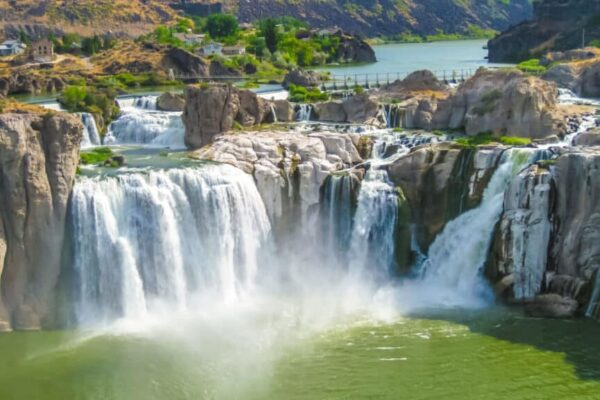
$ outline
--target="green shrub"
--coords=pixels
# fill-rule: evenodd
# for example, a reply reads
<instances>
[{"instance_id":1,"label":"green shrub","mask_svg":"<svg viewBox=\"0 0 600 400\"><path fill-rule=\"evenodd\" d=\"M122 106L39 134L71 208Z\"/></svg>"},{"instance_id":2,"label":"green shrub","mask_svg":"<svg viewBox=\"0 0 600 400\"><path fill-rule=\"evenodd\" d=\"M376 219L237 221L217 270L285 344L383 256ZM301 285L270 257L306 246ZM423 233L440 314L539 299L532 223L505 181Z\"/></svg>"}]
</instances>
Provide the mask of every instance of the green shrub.
<instances>
[{"instance_id":1,"label":"green shrub","mask_svg":"<svg viewBox=\"0 0 600 400\"><path fill-rule=\"evenodd\" d=\"M115 154L110 147L99 147L93 149L89 151L82 151L80 155L80 163L84 165L103 165L106 161L111 159Z\"/></svg>"},{"instance_id":2,"label":"green shrub","mask_svg":"<svg viewBox=\"0 0 600 400\"><path fill-rule=\"evenodd\" d=\"M114 88L100 88L84 86L68 86L63 91L58 100L67 111L74 112L88 112L100 117L105 123L105 127L111 121L117 117L119 113L119 108L115 101L117 93Z\"/></svg>"},{"instance_id":3,"label":"green shrub","mask_svg":"<svg viewBox=\"0 0 600 400\"><path fill-rule=\"evenodd\" d=\"M329 96L327 93L323 93L319 88L308 88L301 86L294 85L290 85L289 89L290 95L290 101L299 103L312 102L325 101L329 100Z\"/></svg>"},{"instance_id":4,"label":"green shrub","mask_svg":"<svg viewBox=\"0 0 600 400\"><path fill-rule=\"evenodd\" d=\"M524 61L518 64L517 67L520 70L524 72L537 75L541 75L547 71L546 67L540 64L540 60L538 59L529 59L531 60Z\"/></svg>"}]
</instances>

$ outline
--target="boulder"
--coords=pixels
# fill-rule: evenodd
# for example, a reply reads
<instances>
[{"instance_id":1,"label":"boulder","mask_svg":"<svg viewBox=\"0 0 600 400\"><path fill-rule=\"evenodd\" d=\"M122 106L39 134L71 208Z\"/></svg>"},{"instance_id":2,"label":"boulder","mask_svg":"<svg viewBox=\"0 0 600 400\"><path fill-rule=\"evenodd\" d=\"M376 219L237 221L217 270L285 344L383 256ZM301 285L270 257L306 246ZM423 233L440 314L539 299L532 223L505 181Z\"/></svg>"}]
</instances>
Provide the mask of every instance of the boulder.
<instances>
[{"instance_id":1,"label":"boulder","mask_svg":"<svg viewBox=\"0 0 600 400\"><path fill-rule=\"evenodd\" d=\"M347 121L347 117L343 101L330 101L327 102L315 104L314 108L314 112L317 120L323 122L329 122L342 123Z\"/></svg>"},{"instance_id":2,"label":"boulder","mask_svg":"<svg viewBox=\"0 0 600 400\"><path fill-rule=\"evenodd\" d=\"M370 98L370 96L366 93L355 95L350 97L343 102L343 109L346 116L345 121L351 123L373 123L376 119L379 113L379 104Z\"/></svg>"},{"instance_id":3,"label":"boulder","mask_svg":"<svg viewBox=\"0 0 600 400\"><path fill-rule=\"evenodd\" d=\"M595 128L580 134L576 136L574 140L574 144L578 146L600 146L600 128Z\"/></svg>"},{"instance_id":4,"label":"boulder","mask_svg":"<svg viewBox=\"0 0 600 400\"><path fill-rule=\"evenodd\" d=\"M276 100L271 102L278 122L293 122L295 119L295 113L293 105L287 100Z\"/></svg>"},{"instance_id":5,"label":"boulder","mask_svg":"<svg viewBox=\"0 0 600 400\"><path fill-rule=\"evenodd\" d=\"M545 80L556 83L557 87L568 89L578 94L581 91L580 72L578 68L570 64L558 64L547 71L542 77Z\"/></svg>"},{"instance_id":6,"label":"boulder","mask_svg":"<svg viewBox=\"0 0 600 400\"><path fill-rule=\"evenodd\" d=\"M0 114L0 237L0 330L21 329L39 329L49 320L52 313L52 298L57 284L60 271L68 200L74 180L79 158L79 148L82 137L83 127L77 116L64 114L50 114L40 115L31 113L11 114Z\"/></svg>"},{"instance_id":7,"label":"boulder","mask_svg":"<svg viewBox=\"0 0 600 400\"><path fill-rule=\"evenodd\" d=\"M232 129L235 123L245 126L257 125L267 121L270 114L270 108L268 102L258 96L253 92L246 90L242 90L230 85L205 85L201 86L188 86L185 90L185 107L182 118L185 126L185 141L187 148L196 149L209 144L218 136Z\"/></svg>"},{"instance_id":8,"label":"boulder","mask_svg":"<svg viewBox=\"0 0 600 400\"><path fill-rule=\"evenodd\" d=\"M176 47L172 47L167 51L166 56L172 65L173 64L182 74L199 77L198 76L204 77L209 75L209 65L204 59L193 54L183 49Z\"/></svg>"},{"instance_id":9,"label":"boulder","mask_svg":"<svg viewBox=\"0 0 600 400\"><path fill-rule=\"evenodd\" d=\"M533 317L550 318L573 318L579 307L579 303L575 300L555 294L546 294L538 296L531 302L526 305L525 310L526 314Z\"/></svg>"},{"instance_id":10,"label":"boulder","mask_svg":"<svg viewBox=\"0 0 600 400\"><path fill-rule=\"evenodd\" d=\"M185 107L185 99L183 95L170 92L166 92L158 97L157 102L157 107L159 110L171 112L182 112Z\"/></svg>"},{"instance_id":11,"label":"boulder","mask_svg":"<svg viewBox=\"0 0 600 400\"><path fill-rule=\"evenodd\" d=\"M511 136L538 139L553 135L560 136L564 135L566 128L563 114L557 105L557 85L532 76L528 76L517 70L503 70L493 71L480 68L475 75L460 86L455 94L448 98L445 112L440 112L436 117L438 121L435 125L453 128L464 127L468 135L476 135L480 133L489 132L499 136Z\"/></svg>"},{"instance_id":12,"label":"boulder","mask_svg":"<svg viewBox=\"0 0 600 400\"><path fill-rule=\"evenodd\" d=\"M321 81L321 76L318 72L309 70L294 69L286 74L284 78L283 85L286 89L293 85L307 87L316 87L320 85Z\"/></svg>"},{"instance_id":13,"label":"boulder","mask_svg":"<svg viewBox=\"0 0 600 400\"><path fill-rule=\"evenodd\" d=\"M375 53L372 47L365 41L355 36L344 34L340 32L337 36L341 40L337 52L339 58L348 62L357 63L372 63L377 61Z\"/></svg>"}]
</instances>

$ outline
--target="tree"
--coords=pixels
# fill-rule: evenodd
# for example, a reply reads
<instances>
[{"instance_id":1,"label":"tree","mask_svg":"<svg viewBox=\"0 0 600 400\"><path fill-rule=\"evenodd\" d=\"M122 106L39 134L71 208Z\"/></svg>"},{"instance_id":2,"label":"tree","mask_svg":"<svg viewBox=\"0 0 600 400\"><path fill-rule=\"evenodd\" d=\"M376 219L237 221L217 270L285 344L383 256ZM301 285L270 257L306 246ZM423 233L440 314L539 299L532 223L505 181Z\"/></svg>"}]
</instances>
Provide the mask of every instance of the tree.
<instances>
[{"instance_id":1,"label":"tree","mask_svg":"<svg viewBox=\"0 0 600 400\"><path fill-rule=\"evenodd\" d=\"M86 38L82 40L82 50L85 54L89 55L93 55L99 52L102 48L102 41L100 37L98 36L94 36L90 38Z\"/></svg>"},{"instance_id":2,"label":"tree","mask_svg":"<svg viewBox=\"0 0 600 400\"><path fill-rule=\"evenodd\" d=\"M239 28L239 24L237 20L234 16L226 14L213 14L208 17L206 25L206 30L212 38L222 38L232 36L238 32Z\"/></svg>"},{"instance_id":3,"label":"tree","mask_svg":"<svg viewBox=\"0 0 600 400\"><path fill-rule=\"evenodd\" d=\"M277 50L278 43L280 39L276 19L269 18L262 21L260 25L261 32L261 36L265 38L266 45L270 52L273 53Z\"/></svg>"}]
</instances>

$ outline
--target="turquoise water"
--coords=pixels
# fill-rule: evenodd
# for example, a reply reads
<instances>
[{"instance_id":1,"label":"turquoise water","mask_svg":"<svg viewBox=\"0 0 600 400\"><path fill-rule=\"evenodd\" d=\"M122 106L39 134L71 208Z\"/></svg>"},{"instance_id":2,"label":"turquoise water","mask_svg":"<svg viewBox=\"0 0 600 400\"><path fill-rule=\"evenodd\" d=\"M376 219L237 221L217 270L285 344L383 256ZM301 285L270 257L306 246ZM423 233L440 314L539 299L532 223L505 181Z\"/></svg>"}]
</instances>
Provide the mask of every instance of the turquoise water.
<instances>
[{"instance_id":1,"label":"turquoise water","mask_svg":"<svg viewBox=\"0 0 600 400\"><path fill-rule=\"evenodd\" d=\"M427 69L437 72L447 71L474 70L482 66L495 67L504 66L508 64L491 64L486 61L487 51L483 48L487 44L487 40L466 40L464 41L450 41L427 43L403 44L389 44L373 46L375 51L378 62L373 64L321 68L320 70L329 71L334 75L375 74L398 74L405 75L416 70Z\"/></svg>"}]
</instances>

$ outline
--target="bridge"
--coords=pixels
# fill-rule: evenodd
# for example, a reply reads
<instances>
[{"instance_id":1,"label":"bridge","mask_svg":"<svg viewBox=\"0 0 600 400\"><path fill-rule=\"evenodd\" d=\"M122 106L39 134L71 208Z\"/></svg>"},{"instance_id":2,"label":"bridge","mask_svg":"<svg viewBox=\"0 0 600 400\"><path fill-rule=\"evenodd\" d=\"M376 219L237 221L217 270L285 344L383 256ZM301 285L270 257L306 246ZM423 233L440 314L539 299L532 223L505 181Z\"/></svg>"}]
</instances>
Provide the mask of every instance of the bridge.
<instances>
[{"instance_id":1,"label":"bridge","mask_svg":"<svg viewBox=\"0 0 600 400\"><path fill-rule=\"evenodd\" d=\"M366 73L361 73L329 74L326 79L323 79L319 85L322 91L345 91L352 90L358 86L366 89L377 88L405 78L414 71L402 71L404 72ZM211 76L191 75L179 74L172 77L178 80L189 83L206 82L244 82L255 81L258 79L252 76L236 75ZM473 75L477 69L457 69L455 70L438 70L432 71L439 80L447 84L458 84L463 82ZM270 79L266 79L275 82L281 82L281 76L275 76ZM260 80L265 80L263 76Z\"/></svg>"}]
</instances>

